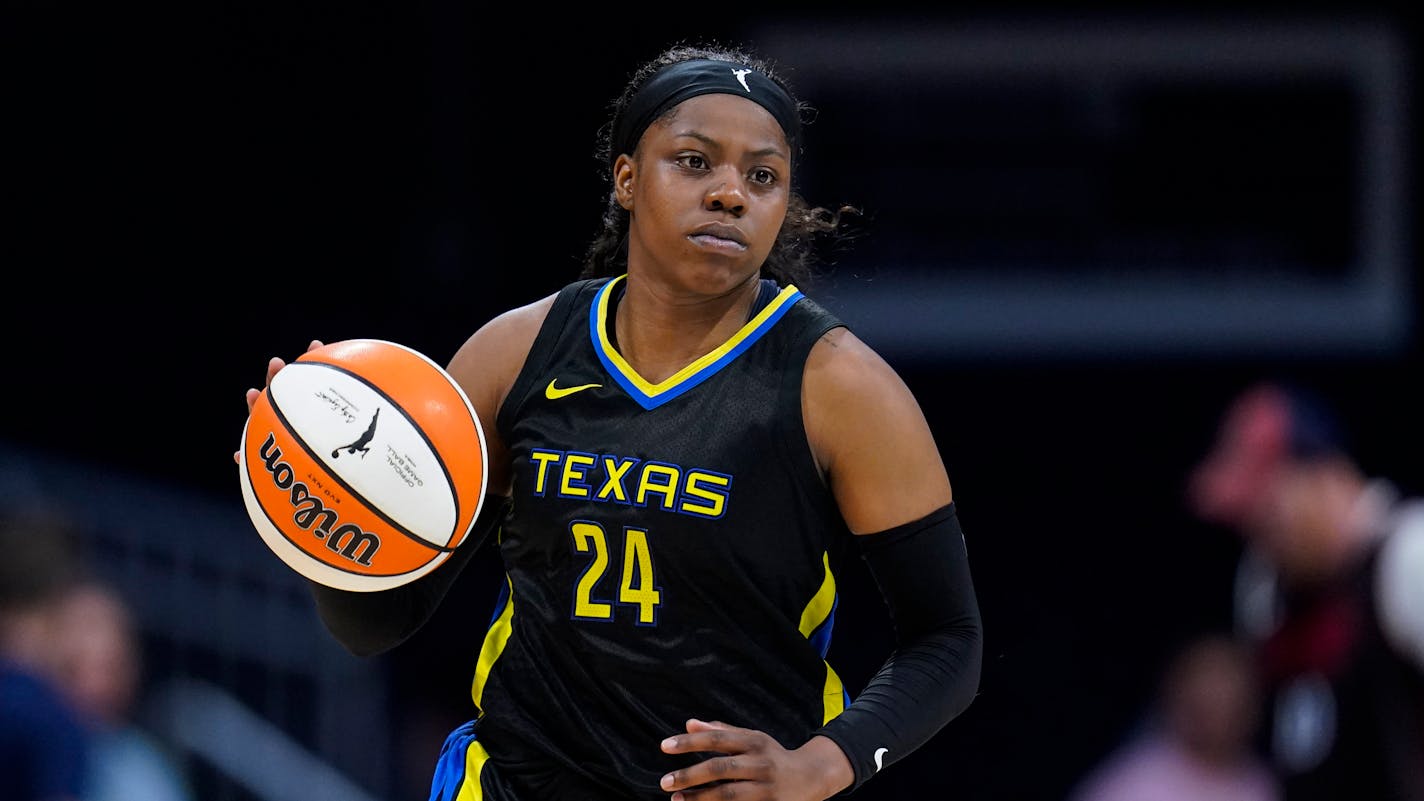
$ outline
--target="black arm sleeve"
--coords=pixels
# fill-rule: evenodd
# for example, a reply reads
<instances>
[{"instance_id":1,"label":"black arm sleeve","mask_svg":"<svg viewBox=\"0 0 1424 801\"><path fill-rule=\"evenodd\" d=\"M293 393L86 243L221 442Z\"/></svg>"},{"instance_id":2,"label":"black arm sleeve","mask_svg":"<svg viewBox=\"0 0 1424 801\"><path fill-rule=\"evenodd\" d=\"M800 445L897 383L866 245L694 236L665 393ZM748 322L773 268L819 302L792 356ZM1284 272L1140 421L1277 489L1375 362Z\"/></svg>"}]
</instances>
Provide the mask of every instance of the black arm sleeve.
<instances>
[{"instance_id":1,"label":"black arm sleeve","mask_svg":"<svg viewBox=\"0 0 1424 801\"><path fill-rule=\"evenodd\" d=\"M444 564L421 578L393 589L373 592L355 592L336 589L308 580L320 617L329 632L352 654L363 657L375 655L388 650L406 640L428 621L456 579L488 536L503 521L511 499L487 494L485 503L470 533Z\"/></svg>"},{"instance_id":2,"label":"black arm sleeve","mask_svg":"<svg viewBox=\"0 0 1424 801\"><path fill-rule=\"evenodd\" d=\"M919 520L874 534L856 537L863 556L889 608L896 630L897 648L849 707L817 732L836 742L850 760L855 778L847 793L859 787L879 770L914 751L969 706L978 691L983 651L980 612L969 569L966 547L953 502Z\"/></svg>"}]
</instances>

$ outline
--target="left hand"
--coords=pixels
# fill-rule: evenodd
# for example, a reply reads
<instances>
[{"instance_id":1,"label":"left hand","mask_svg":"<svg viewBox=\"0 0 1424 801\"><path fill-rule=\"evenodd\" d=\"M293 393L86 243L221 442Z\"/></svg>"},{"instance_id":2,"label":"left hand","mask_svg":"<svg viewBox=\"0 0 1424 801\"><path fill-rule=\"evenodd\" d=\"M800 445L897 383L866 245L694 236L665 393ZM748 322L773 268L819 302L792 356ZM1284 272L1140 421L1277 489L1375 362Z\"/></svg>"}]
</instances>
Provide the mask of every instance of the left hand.
<instances>
[{"instance_id":1,"label":"left hand","mask_svg":"<svg viewBox=\"0 0 1424 801\"><path fill-rule=\"evenodd\" d=\"M668 774L661 781L661 788L672 793L670 801L732 801L823 801L851 784L853 772L849 762L838 746L825 737L814 737L799 749L787 750L763 731L735 727L724 723L690 719L686 725L686 734L678 734L663 740L662 751L671 754L710 752L722 754Z\"/></svg>"}]
</instances>

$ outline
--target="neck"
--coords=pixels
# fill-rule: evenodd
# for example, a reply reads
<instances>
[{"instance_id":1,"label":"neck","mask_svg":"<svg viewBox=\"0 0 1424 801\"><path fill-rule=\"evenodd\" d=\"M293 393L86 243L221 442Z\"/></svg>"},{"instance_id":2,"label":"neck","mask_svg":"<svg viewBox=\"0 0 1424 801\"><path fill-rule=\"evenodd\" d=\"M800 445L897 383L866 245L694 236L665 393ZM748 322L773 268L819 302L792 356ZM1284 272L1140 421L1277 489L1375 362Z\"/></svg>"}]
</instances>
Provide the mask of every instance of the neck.
<instances>
[{"instance_id":1,"label":"neck","mask_svg":"<svg viewBox=\"0 0 1424 801\"><path fill-rule=\"evenodd\" d=\"M616 310L613 322L619 351L632 367L646 380L656 383L666 379L693 361L720 346L745 324L760 287L758 273L725 291L717 294L698 294L674 288L631 274L625 280L625 293Z\"/></svg>"}]
</instances>

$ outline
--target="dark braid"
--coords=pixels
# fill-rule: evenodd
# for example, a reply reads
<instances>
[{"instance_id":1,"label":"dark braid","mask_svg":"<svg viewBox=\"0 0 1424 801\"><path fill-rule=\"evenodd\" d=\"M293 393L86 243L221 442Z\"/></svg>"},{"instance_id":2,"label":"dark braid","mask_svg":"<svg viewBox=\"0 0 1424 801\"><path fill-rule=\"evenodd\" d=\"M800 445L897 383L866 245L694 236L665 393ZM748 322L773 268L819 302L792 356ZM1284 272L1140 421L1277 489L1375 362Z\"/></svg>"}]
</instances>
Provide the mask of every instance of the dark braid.
<instances>
[{"instance_id":1,"label":"dark braid","mask_svg":"<svg viewBox=\"0 0 1424 801\"><path fill-rule=\"evenodd\" d=\"M789 86L769 61L738 48L704 44L698 45L681 44L672 47L637 69L622 93L612 104L610 117L601 129L595 156L610 186L601 229L587 249L581 278L612 277L627 271L627 237L630 223L629 214L618 202L611 185L612 177L606 166L611 160L613 122L648 78L664 66L696 59L713 59L746 64L779 84L794 98ZM810 282L817 257L817 237L840 233L841 214L857 212L849 206L834 210L810 206L798 193L793 182L785 220L762 268L762 274L782 285L793 283L804 289ZM799 101L797 105L805 125L809 106ZM793 160L802 154L794 153Z\"/></svg>"}]
</instances>

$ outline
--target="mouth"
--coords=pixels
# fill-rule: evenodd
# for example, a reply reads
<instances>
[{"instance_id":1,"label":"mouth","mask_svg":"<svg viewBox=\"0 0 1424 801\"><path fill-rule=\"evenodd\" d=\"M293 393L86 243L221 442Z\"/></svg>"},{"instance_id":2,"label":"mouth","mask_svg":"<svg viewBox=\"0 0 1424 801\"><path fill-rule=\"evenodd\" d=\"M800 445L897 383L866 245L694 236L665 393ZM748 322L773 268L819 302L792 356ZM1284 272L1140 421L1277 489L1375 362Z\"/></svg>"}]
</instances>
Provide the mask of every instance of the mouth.
<instances>
[{"instance_id":1,"label":"mouth","mask_svg":"<svg viewBox=\"0 0 1424 801\"><path fill-rule=\"evenodd\" d=\"M744 234L734 226L718 223L703 225L689 234L688 239L700 247L720 252L735 253L740 253L748 249Z\"/></svg>"}]
</instances>

